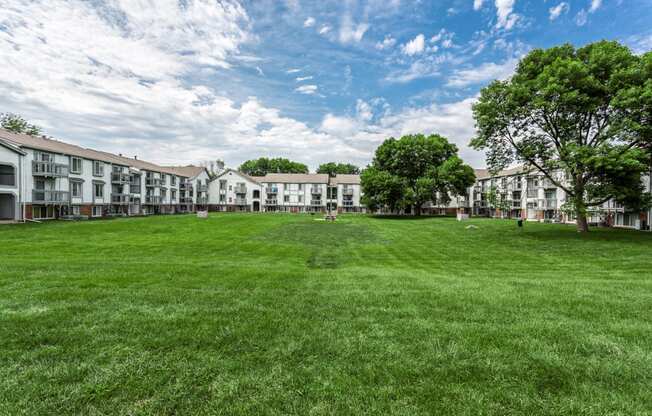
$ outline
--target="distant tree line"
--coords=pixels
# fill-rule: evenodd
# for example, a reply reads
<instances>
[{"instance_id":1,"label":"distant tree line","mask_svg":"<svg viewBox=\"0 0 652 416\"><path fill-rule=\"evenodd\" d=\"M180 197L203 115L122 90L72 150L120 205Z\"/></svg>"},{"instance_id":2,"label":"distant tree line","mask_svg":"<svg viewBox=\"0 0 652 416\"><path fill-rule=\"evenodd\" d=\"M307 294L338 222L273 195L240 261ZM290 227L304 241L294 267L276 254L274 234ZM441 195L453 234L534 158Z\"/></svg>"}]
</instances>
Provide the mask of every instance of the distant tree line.
<instances>
[{"instance_id":1,"label":"distant tree line","mask_svg":"<svg viewBox=\"0 0 652 416\"><path fill-rule=\"evenodd\" d=\"M270 158L263 157L253 160L248 160L240 165L238 169L239 171L251 176L263 176L269 173L309 173L308 166L302 163L289 160L285 158Z\"/></svg>"},{"instance_id":2,"label":"distant tree line","mask_svg":"<svg viewBox=\"0 0 652 416\"><path fill-rule=\"evenodd\" d=\"M40 127L35 125L28 122L22 117L19 115L11 113L0 113L0 127L8 131L19 134L26 134L34 136L41 135L42 131Z\"/></svg>"}]
</instances>

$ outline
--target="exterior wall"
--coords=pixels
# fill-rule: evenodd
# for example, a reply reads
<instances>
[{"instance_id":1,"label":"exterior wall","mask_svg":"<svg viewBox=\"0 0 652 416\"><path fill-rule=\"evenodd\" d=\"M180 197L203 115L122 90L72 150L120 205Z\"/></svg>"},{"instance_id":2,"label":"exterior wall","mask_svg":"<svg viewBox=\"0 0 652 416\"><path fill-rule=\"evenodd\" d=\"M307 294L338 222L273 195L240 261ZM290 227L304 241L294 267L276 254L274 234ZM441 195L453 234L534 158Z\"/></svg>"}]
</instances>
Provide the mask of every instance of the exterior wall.
<instances>
[{"instance_id":1,"label":"exterior wall","mask_svg":"<svg viewBox=\"0 0 652 416\"><path fill-rule=\"evenodd\" d=\"M209 183L208 194L209 210L220 211L249 211L253 210L254 202L258 202L261 211L264 197L262 185L251 180L235 171L229 169L213 180ZM244 184L244 194L235 193L239 184ZM254 199L254 191L258 190L258 197ZM219 185L223 183L223 188Z\"/></svg>"},{"instance_id":2,"label":"exterior wall","mask_svg":"<svg viewBox=\"0 0 652 416\"><path fill-rule=\"evenodd\" d=\"M14 173L14 178L13 185L0 185L0 195L4 195L2 201L5 205L0 208L0 218L6 218L13 217L14 220L21 220L21 174L23 158L22 155L3 146L0 146L0 164L13 167Z\"/></svg>"}]
</instances>

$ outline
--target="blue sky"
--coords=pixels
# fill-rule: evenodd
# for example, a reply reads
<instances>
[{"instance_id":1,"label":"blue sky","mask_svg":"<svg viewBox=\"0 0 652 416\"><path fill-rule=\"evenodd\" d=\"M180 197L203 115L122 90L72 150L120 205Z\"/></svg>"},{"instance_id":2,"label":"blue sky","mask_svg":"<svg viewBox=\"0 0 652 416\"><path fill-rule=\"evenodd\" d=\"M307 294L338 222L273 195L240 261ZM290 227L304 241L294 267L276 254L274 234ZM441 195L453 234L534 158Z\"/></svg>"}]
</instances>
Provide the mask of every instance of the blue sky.
<instances>
[{"instance_id":1,"label":"blue sky","mask_svg":"<svg viewBox=\"0 0 652 416\"><path fill-rule=\"evenodd\" d=\"M17 112L43 126L48 134L82 145L167 163L193 163L220 158L232 166L257 156L285 156L314 166L330 160L366 164L384 138L410 133L441 133L457 144L463 158L476 167L484 166L484 156L466 146L474 134L471 106L480 89L492 80L509 78L519 58L532 49L568 42L579 45L602 39L620 40L638 53L652 50L652 0L463 0L441 1L375 0L306 1L126 0L2 0L0 14L0 112Z\"/></svg>"}]
</instances>

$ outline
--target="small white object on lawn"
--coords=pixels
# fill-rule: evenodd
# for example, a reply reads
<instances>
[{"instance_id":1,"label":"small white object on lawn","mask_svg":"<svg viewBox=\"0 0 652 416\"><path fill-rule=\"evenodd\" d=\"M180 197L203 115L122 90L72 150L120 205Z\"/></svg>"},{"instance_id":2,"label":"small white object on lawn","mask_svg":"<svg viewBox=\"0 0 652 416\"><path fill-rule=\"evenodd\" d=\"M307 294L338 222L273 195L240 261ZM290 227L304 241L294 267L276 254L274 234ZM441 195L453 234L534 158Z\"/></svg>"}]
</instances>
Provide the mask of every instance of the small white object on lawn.
<instances>
[{"instance_id":1,"label":"small white object on lawn","mask_svg":"<svg viewBox=\"0 0 652 416\"><path fill-rule=\"evenodd\" d=\"M469 225L464 228L468 229L478 229L478 227L474 225Z\"/></svg>"},{"instance_id":2,"label":"small white object on lawn","mask_svg":"<svg viewBox=\"0 0 652 416\"><path fill-rule=\"evenodd\" d=\"M197 218L208 218L208 211L197 211Z\"/></svg>"}]
</instances>

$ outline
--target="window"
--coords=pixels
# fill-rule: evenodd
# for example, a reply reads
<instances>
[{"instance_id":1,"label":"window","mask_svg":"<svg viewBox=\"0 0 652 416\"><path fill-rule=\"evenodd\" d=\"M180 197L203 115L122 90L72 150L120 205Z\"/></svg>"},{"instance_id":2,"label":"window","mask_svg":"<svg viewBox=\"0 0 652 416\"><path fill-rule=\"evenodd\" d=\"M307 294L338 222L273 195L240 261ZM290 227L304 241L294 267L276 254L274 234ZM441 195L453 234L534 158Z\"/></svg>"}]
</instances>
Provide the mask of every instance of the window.
<instances>
[{"instance_id":1,"label":"window","mask_svg":"<svg viewBox=\"0 0 652 416\"><path fill-rule=\"evenodd\" d=\"M101 217L103 213L103 210L101 206L93 206L92 211L92 216L95 217Z\"/></svg>"},{"instance_id":2,"label":"window","mask_svg":"<svg viewBox=\"0 0 652 416\"><path fill-rule=\"evenodd\" d=\"M72 215L75 216L80 216L81 214L80 207L78 206L72 206Z\"/></svg>"},{"instance_id":3,"label":"window","mask_svg":"<svg viewBox=\"0 0 652 416\"><path fill-rule=\"evenodd\" d=\"M79 181L71 181L71 187L72 197L75 198L82 198L82 187L83 183Z\"/></svg>"},{"instance_id":4,"label":"window","mask_svg":"<svg viewBox=\"0 0 652 416\"><path fill-rule=\"evenodd\" d=\"M225 196L224 194L220 194L219 198L220 202L225 202Z\"/></svg>"},{"instance_id":5,"label":"window","mask_svg":"<svg viewBox=\"0 0 652 416\"><path fill-rule=\"evenodd\" d=\"M104 174L104 166L103 162L97 161L93 161L93 175L96 176L103 176Z\"/></svg>"},{"instance_id":6,"label":"window","mask_svg":"<svg viewBox=\"0 0 652 416\"><path fill-rule=\"evenodd\" d=\"M298 184L298 189L300 192L303 188L303 184Z\"/></svg>"},{"instance_id":7,"label":"window","mask_svg":"<svg viewBox=\"0 0 652 416\"><path fill-rule=\"evenodd\" d=\"M289 195L284 195L284 202L289 202L290 200L290 199Z\"/></svg>"},{"instance_id":8,"label":"window","mask_svg":"<svg viewBox=\"0 0 652 416\"><path fill-rule=\"evenodd\" d=\"M0 186L16 186L15 169L12 165L0 165Z\"/></svg>"},{"instance_id":9,"label":"window","mask_svg":"<svg viewBox=\"0 0 652 416\"><path fill-rule=\"evenodd\" d=\"M303 202L303 197L304 196L300 195L298 197L298 202L301 203Z\"/></svg>"},{"instance_id":10,"label":"window","mask_svg":"<svg viewBox=\"0 0 652 416\"><path fill-rule=\"evenodd\" d=\"M72 157L71 160L71 173L80 174L82 173L82 159L77 157Z\"/></svg>"},{"instance_id":11,"label":"window","mask_svg":"<svg viewBox=\"0 0 652 416\"><path fill-rule=\"evenodd\" d=\"M167 195L167 191L165 189L161 189L160 193L161 199L165 199Z\"/></svg>"},{"instance_id":12,"label":"window","mask_svg":"<svg viewBox=\"0 0 652 416\"><path fill-rule=\"evenodd\" d=\"M176 186L177 178L176 176L171 176L171 184L172 186Z\"/></svg>"},{"instance_id":13,"label":"window","mask_svg":"<svg viewBox=\"0 0 652 416\"><path fill-rule=\"evenodd\" d=\"M228 189L229 187L229 191L232 191L232 185L229 185Z\"/></svg>"},{"instance_id":14,"label":"window","mask_svg":"<svg viewBox=\"0 0 652 416\"><path fill-rule=\"evenodd\" d=\"M94 189L93 197L96 198L103 198L104 196L104 185L105 184L96 182L93 187Z\"/></svg>"},{"instance_id":15,"label":"window","mask_svg":"<svg viewBox=\"0 0 652 416\"><path fill-rule=\"evenodd\" d=\"M172 200L176 200L177 195L176 193L177 191L173 189L171 191L171 198Z\"/></svg>"}]
</instances>

